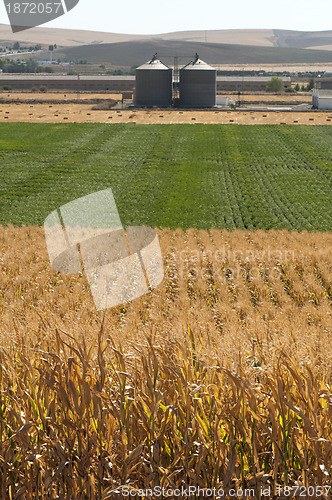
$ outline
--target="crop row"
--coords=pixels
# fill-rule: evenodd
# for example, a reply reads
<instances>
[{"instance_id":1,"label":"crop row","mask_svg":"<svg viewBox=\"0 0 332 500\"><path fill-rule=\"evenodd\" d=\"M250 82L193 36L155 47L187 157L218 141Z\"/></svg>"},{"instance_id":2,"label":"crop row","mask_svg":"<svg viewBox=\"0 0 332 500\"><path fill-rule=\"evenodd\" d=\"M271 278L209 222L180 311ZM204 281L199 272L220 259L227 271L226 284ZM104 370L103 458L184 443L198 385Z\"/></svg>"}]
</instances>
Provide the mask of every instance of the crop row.
<instances>
[{"instance_id":1,"label":"crop row","mask_svg":"<svg viewBox=\"0 0 332 500\"><path fill-rule=\"evenodd\" d=\"M17 124L0 125L0 158L1 164L0 195L0 224L41 224L50 211L73 199L107 187L112 188L124 224L144 224L161 227L176 227L261 229L280 228L315 231L330 231L332 226L332 153L331 128L324 126L311 127L304 126L152 125L63 124L59 125Z\"/></svg>"}]
</instances>

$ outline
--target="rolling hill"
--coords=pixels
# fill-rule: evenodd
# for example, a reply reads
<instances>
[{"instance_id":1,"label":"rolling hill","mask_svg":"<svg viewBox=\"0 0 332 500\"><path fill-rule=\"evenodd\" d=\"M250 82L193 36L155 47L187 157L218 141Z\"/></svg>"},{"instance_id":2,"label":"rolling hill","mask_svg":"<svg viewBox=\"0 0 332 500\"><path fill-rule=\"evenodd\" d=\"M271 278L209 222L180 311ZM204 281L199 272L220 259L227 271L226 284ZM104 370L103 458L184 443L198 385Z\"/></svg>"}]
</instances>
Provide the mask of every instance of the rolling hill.
<instances>
[{"instance_id":1,"label":"rolling hill","mask_svg":"<svg viewBox=\"0 0 332 500\"><path fill-rule=\"evenodd\" d=\"M325 50L332 50L332 31L310 32L283 30L244 29L236 30L185 31L152 35L122 34L80 30L69 30L39 27L13 34L9 25L0 24L0 41L15 41L46 44L56 43L57 45L66 47L105 43L117 43L138 40L157 40L216 43L270 47L301 48L315 48Z\"/></svg>"},{"instance_id":2,"label":"rolling hill","mask_svg":"<svg viewBox=\"0 0 332 500\"><path fill-rule=\"evenodd\" d=\"M12 33L10 26L2 24L0 24L0 42L4 41L13 42L18 41L22 43L34 44L39 43L44 45L55 44L66 47L86 45L87 44L93 44L110 43L134 40L147 38L147 36L98 32L93 31L60 29L50 28L42 28L38 27L17 33Z\"/></svg>"},{"instance_id":3,"label":"rolling hill","mask_svg":"<svg viewBox=\"0 0 332 500\"><path fill-rule=\"evenodd\" d=\"M332 63L332 51L304 49L296 49L281 47L270 47L250 46L231 44L219 44L177 41L150 40L146 41L125 42L109 44L95 45L59 49L54 52L54 56L64 61L73 61L86 60L90 63L98 64L105 63L120 66L133 66L145 62L156 52L166 62L172 62L172 56L183 56L190 59L197 52L205 60L212 64L225 64L229 63L240 64L255 64L310 63Z\"/></svg>"},{"instance_id":4,"label":"rolling hill","mask_svg":"<svg viewBox=\"0 0 332 500\"><path fill-rule=\"evenodd\" d=\"M300 48L307 49L305 48L314 49L332 50L332 31L310 32L305 32L282 30L274 30L275 36L274 42L274 46L279 47Z\"/></svg>"}]
</instances>

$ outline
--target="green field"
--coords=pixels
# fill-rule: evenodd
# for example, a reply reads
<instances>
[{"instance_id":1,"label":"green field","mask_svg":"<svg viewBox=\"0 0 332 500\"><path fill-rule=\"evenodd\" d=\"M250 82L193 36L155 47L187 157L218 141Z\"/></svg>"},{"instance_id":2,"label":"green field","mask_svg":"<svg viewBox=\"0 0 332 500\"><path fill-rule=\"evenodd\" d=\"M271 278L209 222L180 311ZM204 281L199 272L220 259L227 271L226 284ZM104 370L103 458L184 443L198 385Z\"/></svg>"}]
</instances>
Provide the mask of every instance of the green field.
<instances>
[{"instance_id":1,"label":"green field","mask_svg":"<svg viewBox=\"0 0 332 500\"><path fill-rule=\"evenodd\" d=\"M45 124L0 124L0 224L30 225L35 224L42 225L49 212L73 199L108 187L112 188L123 224L169 227L227 228L256 229L284 228L313 231L332 231L332 126L284 126L198 125L165 125Z\"/></svg>"}]
</instances>

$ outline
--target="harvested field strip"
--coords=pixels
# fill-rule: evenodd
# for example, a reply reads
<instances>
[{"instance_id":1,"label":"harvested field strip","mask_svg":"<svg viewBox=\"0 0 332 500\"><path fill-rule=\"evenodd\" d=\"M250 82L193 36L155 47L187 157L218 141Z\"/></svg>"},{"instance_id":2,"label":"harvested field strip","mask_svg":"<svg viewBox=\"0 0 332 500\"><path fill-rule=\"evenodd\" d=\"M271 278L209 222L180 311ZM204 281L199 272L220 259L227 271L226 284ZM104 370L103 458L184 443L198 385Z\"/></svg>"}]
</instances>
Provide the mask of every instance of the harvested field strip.
<instances>
[{"instance_id":1,"label":"harvested field strip","mask_svg":"<svg viewBox=\"0 0 332 500\"><path fill-rule=\"evenodd\" d=\"M0 124L1 177L0 182L0 224L35 224L42 225L48 213L63 204L76 198L108 187L112 187L123 224L169 227L226 228L257 229L286 228L290 230L331 231L332 225L332 129L327 126L310 127L306 126L148 125L120 124L9 124Z\"/></svg>"},{"instance_id":2,"label":"harvested field strip","mask_svg":"<svg viewBox=\"0 0 332 500\"><path fill-rule=\"evenodd\" d=\"M276 493L278 486L330 486L332 474L332 371L332 262L331 257L332 235L327 233L290 233L286 231L236 231L161 230L159 234L165 269L165 280L159 288L131 303L99 313L95 312L85 276L62 275L50 270L42 227L0 227L0 342L1 346L0 397L0 492L3 499L20 493L29 498L59 497L80 499L123 498L111 491L122 483L142 488L158 485L175 488L190 484L207 488L253 487L256 492L264 485ZM330 498L327 488L321 498Z\"/></svg>"},{"instance_id":3,"label":"harvested field strip","mask_svg":"<svg viewBox=\"0 0 332 500\"><path fill-rule=\"evenodd\" d=\"M328 125L331 121L329 111L282 111L264 111L264 109L253 111L243 109L235 111L220 110L216 112L209 110L200 111L194 110L163 110L161 115L161 110L123 109L120 113L113 110L95 110L92 105L86 103L82 104L62 103L49 108L49 104L38 104L30 105L25 102L12 104L4 103L0 105L0 123L5 119L12 123L24 122L31 123L58 123L66 115L70 123L131 123L133 112L136 124L193 124L227 124L232 123L246 125L250 124L277 125L281 124L318 125ZM7 118L3 115L4 111L10 113ZM91 111L91 115L88 120L86 113Z\"/></svg>"},{"instance_id":4,"label":"harvested field strip","mask_svg":"<svg viewBox=\"0 0 332 500\"><path fill-rule=\"evenodd\" d=\"M14 100L17 101L23 101L34 99L42 101L52 99L56 100L69 101L76 99L78 95L80 99L113 99L122 100L122 93L118 91L118 93L106 91L102 93L97 93L85 91L75 92L71 91L66 93L60 92L26 92L14 91L6 92L0 90L0 101ZM312 94L273 94L265 93L261 94L256 92L248 94L244 93L241 93L241 101L274 102L312 102ZM237 100L238 92L223 92L218 92L218 95L224 95Z\"/></svg>"}]
</instances>

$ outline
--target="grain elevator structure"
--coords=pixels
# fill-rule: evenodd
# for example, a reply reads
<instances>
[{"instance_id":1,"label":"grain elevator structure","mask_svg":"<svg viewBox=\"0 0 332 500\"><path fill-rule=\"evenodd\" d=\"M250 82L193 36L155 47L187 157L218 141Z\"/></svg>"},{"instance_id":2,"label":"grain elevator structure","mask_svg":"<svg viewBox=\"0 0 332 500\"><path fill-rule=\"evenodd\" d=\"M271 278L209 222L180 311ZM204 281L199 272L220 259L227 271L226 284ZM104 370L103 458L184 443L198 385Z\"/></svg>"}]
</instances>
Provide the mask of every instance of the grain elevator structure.
<instances>
[{"instance_id":1,"label":"grain elevator structure","mask_svg":"<svg viewBox=\"0 0 332 500\"><path fill-rule=\"evenodd\" d=\"M148 106L169 107L174 104L181 107L190 108L213 108L216 104L216 70L211 66L205 62L196 54L195 58L179 70L175 69L175 74L180 76L173 81L173 70L158 59L156 53L151 60L136 69L136 81L135 106ZM179 99L177 95L177 89L179 89Z\"/></svg>"},{"instance_id":2,"label":"grain elevator structure","mask_svg":"<svg viewBox=\"0 0 332 500\"><path fill-rule=\"evenodd\" d=\"M140 66L136 70L136 81L135 104L138 106L147 106L170 107L172 103L173 72L171 68L162 63L157 57L156 53L151 60Z\"/></svg>"},{"instance_id":3,"label":"grain elevator structure","mask_svg":"<svg viewBox=\"0 0 332 500\"><path fill-rule=\"evenodd\" d=\"M198 57L196 53L195 59L181 69L180 70L180 107L199 108L207 107L206 108L214 107L216 104L216 70Z\"/></svg>"}]
</instances>

